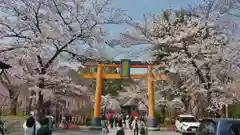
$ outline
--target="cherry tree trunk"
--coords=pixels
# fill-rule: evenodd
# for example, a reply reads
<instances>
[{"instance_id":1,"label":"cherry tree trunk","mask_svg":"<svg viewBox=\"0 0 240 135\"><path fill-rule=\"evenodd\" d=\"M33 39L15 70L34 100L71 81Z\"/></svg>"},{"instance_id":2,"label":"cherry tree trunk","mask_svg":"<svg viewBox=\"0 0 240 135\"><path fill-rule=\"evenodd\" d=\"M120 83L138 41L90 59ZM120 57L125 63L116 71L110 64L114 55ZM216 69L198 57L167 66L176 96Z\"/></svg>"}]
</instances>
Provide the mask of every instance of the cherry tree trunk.
<instances>
[{"instance_id":1,"label":"cherry tree trunk","mask_svg":"<svg viewBox=\"0 0 240 135\"><path fill-rule=\"evenodd\" d=\"M32 100L34 99L30 98L28 104L27 111L26 109L26 114L30 114L30 112L32 109Z\"/></svg>"},{"instance_id":2,"label":"cherry tree trunk","mask_svg":"<svg viewBox=\"0 0 240 135\"><path fill-rule=\"evenodd\" d=\"M17 108L18 100L18 96L15 90L11 88L9 90L10 104L10 114L12 115L16 115L17 113Z\"/></svg>"},{"instance_id":3,"label":"cherry tree trunk","mask_svg":"<svg viewBox=\"0 0 240 135\"><path fill-rule=\"evenodd\" d=\"M45 114L44 110L43 101L44 103L43 98L43 94L42 96L41 92L39 92L38 105L37 109L38 113L38 117L41 118L43 118Z\"/></svg>"},{"instance_id":4,"label":"cherry tree trunk","mask_svg":"<svg viewBox=\"0 0 240 135\"><path fill-rule=\"evenodd\" d=\"M44 101L42 92L40 91L38 94L38 108L37 106L38 116L39 118L43 118L45 114L44 109L44 104L43 106ZM43 79L39 84L39 88L44 89L45 85Z\"/></svg>"},{"instance_id":5,"label":"cherry tree trunk","mask_svg":"<svg viewBox=\"0 0 240 135\"><path fill-rule=\"evenodd\" d=\"M11 99L10 104L10 114L13 115L17 115L17 110L18 98L13 98L15 99Z\"/></svg>"}]
</instances>

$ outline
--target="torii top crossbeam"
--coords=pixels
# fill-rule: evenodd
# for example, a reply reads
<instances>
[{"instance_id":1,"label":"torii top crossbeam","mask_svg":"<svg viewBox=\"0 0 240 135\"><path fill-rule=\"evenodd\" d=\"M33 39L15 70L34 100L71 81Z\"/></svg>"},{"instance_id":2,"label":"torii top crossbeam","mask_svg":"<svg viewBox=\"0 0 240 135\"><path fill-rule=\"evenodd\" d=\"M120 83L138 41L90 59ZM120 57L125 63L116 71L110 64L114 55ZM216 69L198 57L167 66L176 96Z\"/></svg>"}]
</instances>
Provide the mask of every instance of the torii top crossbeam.
<instances>
[{"instance_id":1,"label":"torii top crossbeam","mask_svg":"<svg viewBox=\"0 0 240 135\"><path fill-rule=\"evenodd\" d=\"M99 65L97 64L102 64L103 67L115 68L119 68L121 63L121 61L108 61L104 62L87 62L84 64L83 65L87 67L96 67ZM131 68L147 68L148 66L157 67L166 67L166 66L157 62L152 62L150 63L138 61L131 61L130 64Z\"/></svg>"},{"instance_id":2,"label":"torii top crossbeam","mask_svg":"<svg viewBox=\"0 0 240 135\"><path fill-rule=\"evenodd\" d=\"M125 59L128 63L127 68L147 68L149 69L151 66L151 71L148 72L152 72L152 69L156 67L161 68L165 68L166 66L155 62L151 63L152 64L148 63L139 61L132 61ZM100 64L102 66L100 67L116 68L120 68L120 71L122 71L123 67L121 67L121 63L123 60L122 61L118 61L104 62L89 62L84 64L85 67L99 67ZM131 74L129 69L127 75L128 73L128 78L135 79L144 79L148 78L148 73L142 74ZM111 74L103 73L101 76L102 78L107 79L120 79L124 77L121 77L121 73L119 74ZM167 80L167 76L163 74L153 74L151 73L153 78L157 80ZM97 73L86 73L81 75L83 76L81 77L88 79L93 79L97 77Z\"/></svg>"}]
</instances>

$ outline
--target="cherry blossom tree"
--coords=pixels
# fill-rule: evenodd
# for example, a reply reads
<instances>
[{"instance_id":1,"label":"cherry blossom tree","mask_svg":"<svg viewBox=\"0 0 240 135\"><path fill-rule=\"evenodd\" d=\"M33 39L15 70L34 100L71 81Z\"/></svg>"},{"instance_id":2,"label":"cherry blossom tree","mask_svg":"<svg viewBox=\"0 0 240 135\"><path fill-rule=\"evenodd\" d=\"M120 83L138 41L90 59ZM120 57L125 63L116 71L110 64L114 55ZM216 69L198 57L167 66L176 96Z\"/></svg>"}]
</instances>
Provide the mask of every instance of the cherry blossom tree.
<instances>
[{"instance_id":1,"label":"cherry blossom tree","mask_svg":"<svg viewBox=\"0 0 240 135\"><path fill-rule=\"evenodd\" d=\"M221 28L204 18L200 18L186 15L183 10L169 10L160 15L154 15L144 16L144 22L140 23L136 22L130 18L128 22L129 25L135 27L134 31L123 33L122 36L123 45L130 45L149 44L150 46L149 53L153 55L158 51L167 50L168 55L165 59L168 66L170 73L179 74L182 84L177 87L172 87L176 93L176 94L181 95L181 93L188 93L192 94L197 93L204 93L208 106L212 106L225 100L228 92L226 85L232 81L229 70L229 61L223 57L224 55L224 50L228 43L228 37ZM216 93L221 94L215 97ZM152 61L155 59L153 56ZM226 95L222 97L221 95Z\"/></svg>"},{"instance_id":2,"label":"cherry blossom tree","mask_svg":"<svg viewBox=\"0 0 240 135\"><path fill-rule=\"evenodd\" d=\"M239 18L238 14L239 14L238 10L240 6L240 4L238 0L205 0L199 5L194 6L190 5L189 8L183 9L187 14L196 16L201 17L203 17L208 20L215 22L216 24L220 24L229 35L228 36L235 39L239 39L238 33L239 29Z\"/></svg>"},{"instance_id":3,"label":"cherry blossom tree","mask_svg":"<svg viewBox=\"0 0 240 135\"><path fill-rule=\"evenodd\" d=\"M8 96L4 96L5 100L6 98L5 102L9 101L10 98L10 113L14 115L17 114L17 109L18 101L19 91L21 91L24 86L23 84L16 81L16 79L14 80L9 73L9 71L3 70L0 77L0 82L8 92ZM8 60L5 56L5 53L11 53L12 50L17 49L13 47L11 48L7 48L6 45L2 44L2 49L0 51L0 55L3 59L3 60L8 62Z\"/></svg>"},{"instance_id":4,"label":"cherry blossom tree","mask_svg":"<svg viewBox=\"0 0 240 135\"><path fill-rule=\"evenodd\" d=\"M111 111L121 112L121 107L119 101L118 101L113 97L108 94L109 95L102 96L101 104L101 108L102 112L105 112L110 110Z\"/></svg>"},{"instance_id":5,"label":"cherry blossom tree","mask_svg":"<svg viewBox=\"0 0 240 135\"><path fill-rule=\"evenodd\" d=\"M239 1L233 0L204 0L202 3L196 6L189 5L189 6L190 7L185 10L190 12L187 13L197 16L200 16L205 18L208 19L216 19L220 17L222 17L220 16L228 13L232 11L230 10L237 9L235 8L239 7Z\"/></svg>"},{"instance_id":6,"label":"cherry blossom tree","mask_svg":"<svg viewBox=\"0 0 240 135\"><path fill-rule=\"evenodd\" d=\"M3 0L1 3L1 19L0 23L1 27L0 36L3 40L10 40L10 46L7 48L18 47L15 51L19 59L34 58L36 67L34 70L34 76L32 76L37 82L39 90L38 97L39 112L42 113L43 97L43 91L45 91L48 79L47 74L51 73L51 67L55 60L56 60L61 56L72 58L81 62L86 61L89 57L84 56L87 49L90 52L94 52L98 54L102 47L104 50L106 47L104 41L107 37L107 33L105 29L105 25L110 24L117 24L122 23L124 12L120 9L112 8L110 7L111 1L107 0L102 1L98 0L94 1L76 0L69 1L65 0L61 1L55 0L46 1L42 0L15 0L11 1Z\"/></svg>"},{"instance_id":7,"label":"cherry blossom tree","mask_svg":"<svg viewBox=\"0 0 240 135\"><path fill-rule=\"evenodd\" d=\"M23 70L24 71L22 76L18 75L15 75L15 76L24 80L29 84L28 90L30 90L31 96L35 96L37 101L38 101L39 97L39 91L41 91L44 97L50 99L54 100L56 96L58 97L62 95L64 94L62 93L71 93L82 94L86 95L87 93L87 87L85 86L76 84L68 74L68 70L64 70L59 67L57 63L53 64L54 65L50 68L49 68L47 73L43 75L41 75L37 74L37 72L33 70L35 66L30 63L29 63L25 60L26 61L23 60L20 62ZM44 83L45 87L44 89L40 89L38 86L38 80L41 80L39 79L43 79L47 82ZM31 100L30 98L29 107L31 107ZM58 94L61 93L60 95Z\"/></svg>"},{"instance_id":8,"label":"cherry blossom tree","mask_svg":"<svg viewBox=\"0 0 240 135\"><path fill-rule=\"evenodd\" d=\"M37 100L39 97L38 92L39 94L38 80L42 78L46 79L45 85L45 89L41 89L42 92L45 98L50 98L54 100L54 98L59 92L61 93L65 93L72 92L80 94L86 94L86 87L81 85L78 85L74 82L72 80L65 70L61 69L56 62L54 63L45 75L39 75L35 69L37 69L37 66L34 59L22 59L18 61L17 61L13 59L8 59L8 62L12 63L12 68L7 71L5 71L1 77L0 83L8 90L10 102L11 104L11 114L16 114L17 112L17 107L18 101L21 99L18 99L19 94L21 94L29 95L30 96L26 98L29 99L28 111L31 110L33 97ZM9 53L5 53L0 54L5 58L10 58L6 56L8 55L14 58L14 54L12 54L8 52Z\"/></svg>"}]
</instances>

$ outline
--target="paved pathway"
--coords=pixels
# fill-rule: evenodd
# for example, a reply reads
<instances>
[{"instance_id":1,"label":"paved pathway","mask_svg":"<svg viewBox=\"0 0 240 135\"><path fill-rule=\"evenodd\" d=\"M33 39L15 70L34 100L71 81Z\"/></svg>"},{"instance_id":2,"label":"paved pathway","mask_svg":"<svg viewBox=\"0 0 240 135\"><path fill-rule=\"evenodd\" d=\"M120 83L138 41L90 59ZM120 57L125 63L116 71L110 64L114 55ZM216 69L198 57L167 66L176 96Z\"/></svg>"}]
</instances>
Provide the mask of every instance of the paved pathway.
<instances>
[{"instance_id":1,"label":"paved pathway","mask_svg":"<svg viewBox=\"0 0 240 135\"><path fill-rule=\"evenodd\" d=\"M61 131L63 132L54 133L53 135L101 135L101 131ZM149 131L148 135L180 135L180 134L173 132L158 132L154 131L156 132L151 132ZM111 129L109 134L107 135L116 135L116 129ZM133 135L131 131L127 130L125 135Z\"/></svg>"},{"instance_id":2,"label":"paved pathway","mask_svg":"<svg viewBox=\"0 0 240 135\"><path fill-rule=\"evenodd\" d=\"M101 135L101 131L100 130L98 131L92 131L88 130L80 131L68 131L64 130L66 131L59 131L53 132L53 135ZM174 132L167 132L153 131L149 131L148 135L182 135ZM116 129L110 129L110 133L107 135L116 135ZM23 135L23 132L12 132L11 134L7 134L10 135ZM125 130L125 134L126 133L125 135L132 135L134 134L129 130Z\"/></svg>"}]
</instances>

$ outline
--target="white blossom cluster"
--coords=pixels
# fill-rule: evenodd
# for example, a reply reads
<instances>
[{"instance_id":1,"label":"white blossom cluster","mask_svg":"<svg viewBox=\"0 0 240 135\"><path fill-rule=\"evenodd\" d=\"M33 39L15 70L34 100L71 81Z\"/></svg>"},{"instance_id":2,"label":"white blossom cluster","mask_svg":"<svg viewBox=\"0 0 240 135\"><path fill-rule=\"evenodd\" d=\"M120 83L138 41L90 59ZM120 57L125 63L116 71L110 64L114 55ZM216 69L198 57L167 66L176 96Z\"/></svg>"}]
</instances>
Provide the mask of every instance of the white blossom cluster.
<instances>
[{"instance_id":1,"label":"white blossom cluster","mask_svg":"<svg viewBox=\"0 0 240 135\"><path fill-rule=\"evenodd\" d=\"M119 102L115 99L110 96L111 95L105 95L107 96L102 96L101 99L101 109L112 110L118 112L122 111L121 110L121 107Z\"/></svg>"},{"instance_id":2,"label":"white blossom cluster","mask_svg":"<svg viewBox=\"0 0 240 135\"><path fill-rule=\"evenodd\" d=\"M21 85L25 85L27 86L25 90L27 90L24 92L29 93L26 91L33 91L36 93L41 92L44 96L52 98L54 98L57 93L74 93L78 95L86 94L87 90L87 86L78 85L74 83L68 74L68 70L64 70L60 68L58 63L56 62L52 65L51 66L46 73L47 74L40 74L38 70L39 68L36 59L27 59L25 58L19 59L15 57L14 59L8 59L8 63L9 61L13 67L7 71L8 75L11 80L8 85L14 87L18 87ZM14 51L12 52L2 53L1 56L10 55L10 56L14 56ZM39 86L40 80L44 80L44 83L45 87L43 88L39 88ZM36 95L37 99L39 95ZM13 62L10 61L12 60Z\"/></svg>"},{"instance_id":3,"label":"white blossom cluster","mask_svg":"<svg viewBox=\"0 0 240 135\"><path fill-rule=\"evenodd\" d=\"M114 57L112 56L116 54L105 53L107 46L105 42L108 35L105 25L122 23L123 16L125 15L124 11L120 9L111 7L111 0L75 0L71 1L67 0L52 0L48 1L40 0L2 0L0 4L0 12L1 16L0 23L1 28L0 33L1 42L5 43L4 48L15 48L12 50L0 54L0 59L7 62L12 60L16 63L11 65L14 67L10 69L11 76L16 77L20 80L21 83L26 83L29 85L29 89L37 92L40 91L45 95L50 96L54 96L54 91L61 91L66 93L70 91L80 94L84 94L87 91L85 87L74 84L72 80L65 74L58 73L60 62L63 61L71 64L73 58L73 62L83 63L90 59L95 61L100 57L103 59ZM45 84L43 88L38 87L41 83Z\"/></svg>"},{"instance_id":4,"label":"white blossom cluster","mask_svg":"<svg viewBox=\"0 0 240 135\"><path fill-rule=\"evenodd\" d=\"M231 74L229 67L229 60L225 56L224 51L228 43L228 36L215 24L202 18L190 17L185 15L180 11L175 11L177 16L172 16L172 11L167 11L162 15L151 15L147 17L144 17L144 23L137 23L131 20L127 23L135 27L135 31L122 34L122 40L129 45L149 44L150 48L148 53L152 53L152 62L155 58L154 55L157 51L165 49L170 56L164 58L165 64L170 72L169 74L176 74L168 78L171 80L180 75L180 78L178 86L171 86L166 89L169 93L172 88L172 92L179 96L188 95L192 96L196 93L204 93L205 97L201 97L206 99L209 97L211 100L209 104L212 105L220 99L230 95L229 94L226 85L231 82ZM217 92L219 96L212 96Z\"/></svg>"}]
</instances>

